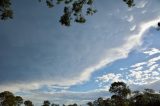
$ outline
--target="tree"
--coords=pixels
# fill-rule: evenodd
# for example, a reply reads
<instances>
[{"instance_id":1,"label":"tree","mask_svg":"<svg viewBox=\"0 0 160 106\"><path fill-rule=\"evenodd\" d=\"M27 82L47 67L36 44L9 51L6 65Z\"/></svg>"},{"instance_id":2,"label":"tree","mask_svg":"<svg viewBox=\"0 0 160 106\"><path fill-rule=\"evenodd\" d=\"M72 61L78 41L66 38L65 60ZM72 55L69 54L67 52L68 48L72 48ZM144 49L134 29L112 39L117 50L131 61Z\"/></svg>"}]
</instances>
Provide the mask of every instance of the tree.
<instances>
[{"instance_id":1,"label":"tree","mask_svg":"<svg viewBox=\"0 0 160 106\"><path fill-rule=\"evenodd\" d=\"M98 106L105 106L104 101L102 97L99 97L97 101L98 101Z\"/></svg>"},{"instance_id":2,"label":"tree","mask_svg":"<svg viewBox=\"0 0 160 106\"><path fill-rule=\"evenodd\" d=\"M105 106L112 106L112 103L110 98L108 98L105 100L104 101Z\"/></svg>"},{"instance_id":3,"label":"tree","mask_svg":"<svg viewBox=\"0 0 160 106\"><path fill-rule=\"evenodd\" d=\"M52 103L51 106L59 106L59 104ZM61 106L66 106L64 104Z\"/></svg>"},{"instance_id":4,"label":"tree","mask_svg":"<svg viewBox=\"0 0 160 106\"><path fill-rule=\"evenodd\" d=\"M50 101L46 100L44 101L42 106L50 106Z\"/></svg>"},{"instance_id":5,"label":"tree","mask_svg":"<svg viewBox=\"0 0 160 106\"><path fill-rule=\"evenodd\" d=\"M126 98L131 92L131 91L127 85L123 82L116 82L112 83L110 88L109 91L110 92L116 95L117 96L121 96L119 97Z\"/></svg>"},{"instance_id":6,"label":"tree","mask_svg":"<svg viewBox=\"0 0 160 106\"><path fill-rule=\"evenodd\" d=\"M5 91L0 93L0 98L4 100L1 102L2 106L13 106L14 105L15 106L16 104L16 100L14 94L8 91Z\"/></svg>"},{"instance_id":7,"label":"tree","mask_svg":"<svg viewBox=\"0 0 160 106\"><path fill-rule=\"evenodd\" d=\"M79 106L75 103L74 104L70 104L67 106Z\"/></svg>"},{"instance_id":8,"label":"tree","mask_svg":"<svg viewBox=\"0 0 160 106\"><path fill-rule=\"evenodd\" d=\"M125 105L129 104L127 100L127 96L131 93L131 91L127 85L123 82L115 82L113 83L112 83L110 88L109 91L110 92L114 94L111 98L113 104L115 104L117 106L127 106Z\"/></svg>"},{"instance_id":9,"label":"tree","mask_svg":"<svg viewBox=\"0 0 160 106\"><path fill-rule=\"evenodd\" d=\"M24 103L25 106L34 106L30 100L26 100Z\"/></svg>"},{"instance_id":10,"label":"tree","mask_svg":"<svg viewBox=\"0 0 160 106\"><path fill-rule=\"evenodd\" d=\"M11 8L11 4L10 0L0 0L0 16L1 20L5 20L11 18L12 20L13 16L13 12Z\"/></svg>"},{"instance_id":11,"label":"tree","mask_svg":"<svg viewBox=\"0 0 160 106\"><path fill-rule=\"evenodd\" d=\"M158 27L160 27L160 22L158 22Z\"/></svg>"},{"instance_id":12,"label":"tree","mask_svg":"<svg viewBox=\"0 0 160 106\"><path fill-rule=\"evenodd\" d=\"M127 7L131 7L135 6L134 1L135 0L122 0L129 6Z\"/></svg>"},{"instance_id":13,"label":"tree","mask_svg":"<svg viewBox=\"0 0 160 106\"><path fill-rule=\"evenodd\" d=\"M88 102L87 105L90 106L94 106L92 102Z\"/></svg>"},{"instance_id":14,"label":"tree","mask_svg":"<svg viewBox=\"0 0 160 106\"><path fill-rule=\"evenodd\" d=\"M63 25L68 26L70 26L72 21L78 23L85 23L86 21L86 20L85 16L88 15L92 15L98 11L94 8L93 4L94 2L94 0L37 0L40 2L45 1L48 7L51 8L53 7L57 4L64 4L63 14L60 18L59 22ZM13 10L11 8L11 4L12 6L11 0L0 0L0 16L1 20L12 19L13 17ZM122 0L129 6L127 7L131 7L135 5L134 2L134 0Z\"/></svg>"},{"instance_id":15,"label":"tree","mask_svg":"<svg viewBox=\"0 0 160 106\"><path fill-rule=\"evenodd\" d=\"M21 106L19 105L23 104L23 101L22 97L18 96L15 97L17 106Z\"/></svg>"}]
</instances>

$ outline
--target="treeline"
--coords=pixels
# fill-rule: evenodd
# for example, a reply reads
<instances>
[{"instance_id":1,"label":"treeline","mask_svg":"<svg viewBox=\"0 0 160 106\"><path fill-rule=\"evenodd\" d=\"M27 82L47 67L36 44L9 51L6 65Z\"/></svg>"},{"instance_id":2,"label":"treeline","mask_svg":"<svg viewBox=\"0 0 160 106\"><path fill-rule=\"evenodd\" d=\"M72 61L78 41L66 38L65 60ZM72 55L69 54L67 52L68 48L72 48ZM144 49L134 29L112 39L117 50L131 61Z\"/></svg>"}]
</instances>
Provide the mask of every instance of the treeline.
<instances>
[{"instance_id":1,"label":"treeline","mask_svg":"<svg viewBox=\"0 0 160 106\"><path fill-rule=\"evenodd\" d=\"M92 106L160 106L160 93L156 92L152 89L144 89L144 91L131 91L129 87L123 82L115 82L111 84L109 91L113 95L110 98L104 99L101 97L96 100L89 102L85 105ZM12 92L6 91L0 93L0 106L21 106L23 103L26 106L34 106L34 105L31 100L26 100L24 101L22 97L18 96L15 96ZM59 106L59 104L55 104L50 102L51 101L45 100L42 104L41 106ZM75 103L74 104L66 105L62 105L65 106L79 106Z\"/></svg>"}]
</instances>

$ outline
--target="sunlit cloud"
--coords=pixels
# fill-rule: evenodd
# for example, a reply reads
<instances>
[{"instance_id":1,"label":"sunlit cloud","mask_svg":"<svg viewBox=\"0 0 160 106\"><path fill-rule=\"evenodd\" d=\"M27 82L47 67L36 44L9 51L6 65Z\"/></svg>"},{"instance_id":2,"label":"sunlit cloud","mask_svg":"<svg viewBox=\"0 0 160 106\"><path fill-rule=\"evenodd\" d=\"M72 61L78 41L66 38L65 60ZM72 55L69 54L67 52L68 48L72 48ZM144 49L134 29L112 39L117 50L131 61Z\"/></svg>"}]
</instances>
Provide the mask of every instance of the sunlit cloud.
<instances>
[{"instance_id":1,"label":"sunlit cloud","mask_svg":"<svg viewBox=\"0 0 160 106\"><path fill-rule=\"evenodd\" d=\"M143 62L137 63L126 68L125 73L118 73L116 74L112 73L108 73L104 75L97 78L97 83L98 81L101 88L106 88L106 86L108 86L113 82L117 81L121 81L125 82L130 85L146 86L154 83L158 81L160 81L160 76L159 78L160 72L159 70L160 66L158 62L160 62L159 56L154 57L150 58L149 59ZM147 49L147 56L151 56L150 54L152 51L149 52ZM124 71L121 68L119 69L122 71ZM146 54L146 52L143 53ZM153 53L152 55L154 55ZM153 63L155 64L152 64Z\"/></svg>"},{"instance_id":2,"label":"sunlit cloud","mask_svg":"<svg viewBox=\"0 0 160 106\"><path fill-rule=\"evenodd\" d=\"M160 50L156 48L150 48L152 49L148 51L144 51L145 54L151 55L160 54Z\"/></svg>"}]
</instances>

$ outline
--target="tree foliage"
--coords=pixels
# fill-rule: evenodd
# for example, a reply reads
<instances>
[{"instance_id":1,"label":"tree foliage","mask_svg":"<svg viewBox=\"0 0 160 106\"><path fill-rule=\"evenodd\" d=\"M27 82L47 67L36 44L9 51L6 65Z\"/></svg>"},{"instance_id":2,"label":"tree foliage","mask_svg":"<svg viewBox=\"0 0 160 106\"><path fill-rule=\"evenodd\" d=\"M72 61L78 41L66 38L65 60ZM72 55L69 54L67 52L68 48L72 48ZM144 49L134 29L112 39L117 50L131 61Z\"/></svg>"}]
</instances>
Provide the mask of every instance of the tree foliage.
<instances>
[{"instance_id":1,"label":"tree foliage","mask_svg":"<svg viewBox=\"0 0 160 106\"><path fill-rule=\"evenodd\" d=\"M47 6L50 8L51 8L59 4L64 4L63 14L60 18L59 22L63 25L68 26L70 26L72 21L78 23L85 23L86 21L86 20L85 16L90 15L92 15L98 11L94 8L93 2L94 4L94 0L39 0L37 1L41 2L45 1ZM0 16L1 20L3 20L12 19L13 17L13 10L11 8L11 4L12 6L11 0L0 0ZM135 5L134 2L134 0L122 0L129 6L127 7L131 7Z\"/></svg>"},{"instance_id":2,"label":"tree foliage","mask_svg":"<svg viewBox=\"0 0 160 106\"><path fill-rule=\"evenodd\" d=\"M129 6L127 7L131 7L135 6L134 0L122 0Z\"/></svg>"},{"instance_id":3,"label":"tree foliage","mask_svg":"<svg viewBox=\"0 0 160 106\"><path fill-rule=\"evenodd\" d=\"M28 100L27 99L24 103L25 106L34 106L32 103L32 101Z\"/></svg>"},{"instance_id":4,"label":"tree foliage","mask_svg":"<svg viewBox=\"0 0 160 106\"><path fill-rule=\"evenodd\" d=\"M96 100L88 102L87 105L90 106L160 106L160 93L158 93L152 89L144 89L144 91L131 91L127 85L123 82L116 82L112 83L109 90L113 95L109 98L105 98L100 97ZM26 106L34 106L32 102L33 101L27 100L23 102L23 98L19 96L15 96L12 92L6 91L0 93L0 106L21 106L23 103ZM59 106L59 104L52 103L48 100L45 100L41 106ZM67 105L63 104L63 106L82 106L75 103Z\"/></svg>"},{"instance_id":5,"label":"tree foliage","mask_svg":"<svg viewBox=\"0 0 160 106\"><path fill-rule=\"evenodd\" d=\"M13 12L11 8L11 1L9 0L0 0L0 16L1 20L5 20L11 18L12 20L13 16Z\"/></svg>"},{"instance_id":6,"label":"tree foliage","mask_svg":"<svg viewBox=\"0 0 160 106\"><path fill-rule=\"evenodd\" d=\"M50 106L51 102L50 104L50 101L46 100L44 101L42 106Z\"/></svg>"},{"instance_id":7,"label":"tree foliage","mask_svg":"<svg viewBox=\"0 0 160 106\"><path fill-rule=\"evenodd\" d=\"M109 91L115 95L115 96L123 98L126 98L131 92L128 86L123 82L115 82L113 83L112 83L110 88Z\"/></svg>"}]
</instances>

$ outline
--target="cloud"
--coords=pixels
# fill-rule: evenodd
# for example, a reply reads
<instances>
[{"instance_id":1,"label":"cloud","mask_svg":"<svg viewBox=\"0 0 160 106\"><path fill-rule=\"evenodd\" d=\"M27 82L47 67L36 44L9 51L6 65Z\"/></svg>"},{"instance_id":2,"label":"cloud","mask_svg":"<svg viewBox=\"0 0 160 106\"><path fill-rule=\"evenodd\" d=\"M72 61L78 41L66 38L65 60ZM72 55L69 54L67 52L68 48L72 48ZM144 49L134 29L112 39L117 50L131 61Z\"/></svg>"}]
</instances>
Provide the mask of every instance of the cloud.
<instances>
[{"instance_id":1,"label":"cloud","mask_svg":"<svg viewBox=\"0 0 160 106\"><path fill-rule=\"evenodd\" d=\"M57 103L61 105L64 104L71 104L77 102L75 103L81 104L85 104L90 101L96 100L97 98L102 97L107 98L109 96L109 92L104 90L93 90L95 91L83 92L75 92L71 91L55 92L50 92L46 93L38 92L40 93L35 92L37 93L32 92L30 96L29 94L29 97L28 96L24 96L24 98L30 98L32 100L36 102L38 106L39 103L39 105L42 104L43 100L46 100L46 97L48 101L49 100L53 103ZM38 97L40 98L37 98Z\"/></svg>"},{"instance_id":2,"label":"cloud","mask_svg":"<svg viewBox=\"0 0 160 106\"><path fill-rule=\"evenodd\" d=\"M121 74L116 74L110 73L105 75L104 75L100 77L97 78L100 80L104 80L102 81L109 82L111 79L112 82L116 82L121 80L122 76Z\"/></svg>"},{"instance_id":3,"label":"cloud","mask_svg":"<svg viewBox=\"0 0 160 106\"><path fill-rule=\"evenodd\" d=\"M130 29L130 31L134 31L136 29L136 25L133 25Z\"/></svg>"},{"instance_id":4,"label":"cloud","mask_svg":"<svg viewBox=\"0 0 160 106\"><path fill-rule=\"evenodd\" d=\"M142 63L137 63L131 66L131 67L136 68L134 67L139 67L148 63L144 62L140 62Z\"/></svg>"},{"instance_id":5,"label":"cloud","mask_svg":"<svg viewBox=\"0 0 160 106\"><path fill-rule=\"evenodd\" d=\"M88 31L89 32L79 30L78 29L76 33L74 28L70 30L63 29L55 31L54 33L50 29L49 32L45 32L45 36L39 32L43 29L39 28L37 32L33 30L35 28L24 28L20 33L20 35L12 29L11 32L17 36L11 37L10 33L6 36L1 36L4 41L8 42L8 45L5 43L3 48L1 54L2 57L1 62L1 84L1 88L6 88L10 89L13 88L18 90L23 89L33 89L38 88L44 85L51 85L70 86L82 83L89 80L93 72L97 71L101 68L119 59L126 58L131 51L136 47L141 45L144 34L149 28L156 25L160 18L151 19L142 23L137 23L140 25L135 25L140 29L132 33L121 27L126 25L125 21L121 19L127 10L124 12L119 11L118 12L116 8L112 11L116 11L112 16L123 13L120 19L116 18L114 19L105 14L104 15L108 18L109 26L104 23L105 18L98 22L101 28L97 27L96 26L96 30ZM133 21L133 15L130 15L127 20ZM113 32L113 27L120 28ZM109 32L104 32L104 28L110 30ZM23 87L25 82L28 84L28 87ZM118 26L117 25L118 22L123 23ZM95 20L96 18L100 19L100 17L96 15ZM35 35L31 34L30 32L36 33ZM37 39L37 34L40 36ZM87 34L92 35L92 38ZM18 26L22 24L19 22ZM22 33L22 32L26 32L28 34ZM113 8L111 5L109 8ZM74 33L71 33L73 29ZM53 35L54 34L54 36L51 35L51 31ZM15 88L14 85L18 85ZM37 27L33 25L32 27ZM85 27L80 27L80 29ZM100 14L101 12L97 13Z\"/></svg>"},{"instance_id":6,"label":"cloud","mask_svg":"<svg viewBox=\"0 0 160 106\"><path fill-rule=\"evenodd\" d=\"M125 69L125 73L120 67L120 72L114 73L106 73L106 74L101 76L97 78L97 82L99 82L99 86L100 88L104 88L108 89L111 83L119 81L122 81L128 84L132 87L136 86L135 85L140 87L141 86L146 86L146 87L153 84L158 82L159 80L160 82L160 76L159 78L160 73L159 69L160 67L159 63L160 61L159 56L152 57L152 55L148 54L146 55L149 56L146 61L140 62L130 66ZM143 55L143 50L142 53ZM149 48L148 50L150 50ZM157 89L156 87L155 89Z\"/></svg>"},{"instance_id":7,"label":"cloud","mask_svg":"<svg viewBox=\"0 0 160 106\"><path fill-rule=\"evenodd\" d=\"M143 1L137 4L138 8L127 9L121 1L108 1L104 0L100 2L97 2L98 11L93 18L89 18L85 25L80 25L74 24L69 28L62 28L57 21L52 20L56 18L58 20L59 18L52 14L42 7L38 7L31 3L32 0L28 1L19 1L14 8L19 11L17 13L17 18L13 21L6 24L2 27L0 26L2 29L0 33L0 77L0 86L1 90L8 90L16 92L20 91L23 92L42 90L42 89L45 85L49 91L53 91L58 89L63 90L67 90L74 85L78 85L88 81L91 79L93 73L110 64L118 60L126 58L130 52L143 43L143 39L147 31L152 27L156 26L158 21L160 21L158 16L159 10L156 10L159 6L157 2L153 1L148 3ZM139 65L133 65L134 67L127 67L127 70L134 68L132 72L128 73L132 76L127 80L133 83L131 78L140 77L146 77L142 80L146 80L147 76L158 76L158 73L154 72L148 73L146 75L142 72L138 72L146 68ZM123 74L118 74L110 73L109 75L105 75L100 79L103 81L107 80L115 81L120 79L126 81L127 77L126 75L126 79L122 79ZM147 70L152 70L156 68L155 64L159 59L159 57L156 57L145 64L149 65L145 67L151 67L153 67ZM58 8L54 10L54 13L59 14L61 9ZM60 98L63 98L63 93L62 92ZM72 93L72 96L76 95L76 93ZM140 81L138 80L133 82L136 83ZM21 4L27 4L24 7ZM23 11L18 8L22 8L23 7ZM144 11L143 16L141 13ZM109 76L109 79L105 78ZM115 79L111 79L112 76ZM70 95L67 92L66 95ZM136 11L140 11L139 13Z\"/></svg>"},{"instance_id":8,"label":"cloud","mask_svg":"<svg viewBox=\"0 0 160 106\"><path fill-rule=\"evenodd\" d=\"M150 48L152 49L148 51L144 51L144 54L152 55L159 54L160 52L160 50L155 48Z\"/></svg>"},{"instance_id":9,"label":"cloud","mask_svg":"<svg viewBox=\"0 0 160 106\"><path fill-rule=\"evenodd\" d=\"M140 27L141 29L137 34L133 35L127 39L125 43L121 46L120 47L109 50L108 51L107 55L105 56L103 60L102 60L97 64L88 68L83 72L85 73L82 73L80 78L83 80L87 80L89 79L91 74L95 71L105 66L110 63L115 61L119 59L126 58L132 49L137 46L139 46L143 43L141 41L145 32L151 27L156 25L158 21L160 21L158 18L151 21L147 22L146 23L141 25ZM150 62L154 62L153 61L159 60L159 57L155 58L152 59L148 61ZM145 61L144 63L140 63L136 64L136 66L141 65L145 64ZM131 66L134 67L135 67L135 66ZM86 77L83 77L84 76Z\"/></svg>"},{"instance_id":10,"label":"cloud","mask_svg":"<svg viewBox=\"0 0 160 106\"><path fill-rule=\"evenodd\" d=\"M131 22L135 19L134 18L132 14L128 19L128 20L126 21Z\"/></svg>"},{"instance_id":11,"label":"cloud","mask_svg":"<svg viewBox=\"0 0 160 106\"><path fill-rule=\"evenodd\" d=\"M148 1L144 0L141 1L136 4L137 9L138 8L143 8L147 5Z\"/></svg>"}]
</instances>

